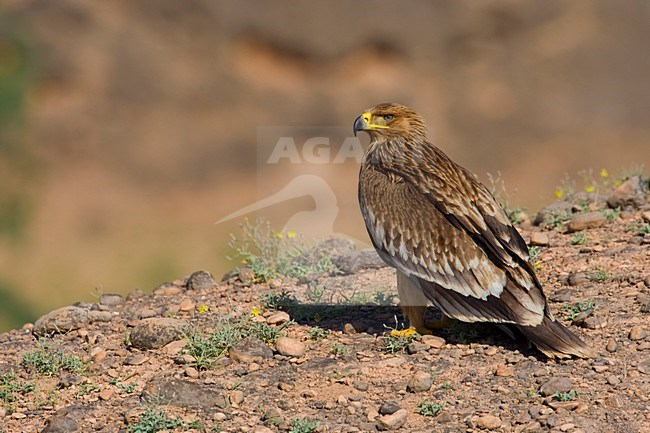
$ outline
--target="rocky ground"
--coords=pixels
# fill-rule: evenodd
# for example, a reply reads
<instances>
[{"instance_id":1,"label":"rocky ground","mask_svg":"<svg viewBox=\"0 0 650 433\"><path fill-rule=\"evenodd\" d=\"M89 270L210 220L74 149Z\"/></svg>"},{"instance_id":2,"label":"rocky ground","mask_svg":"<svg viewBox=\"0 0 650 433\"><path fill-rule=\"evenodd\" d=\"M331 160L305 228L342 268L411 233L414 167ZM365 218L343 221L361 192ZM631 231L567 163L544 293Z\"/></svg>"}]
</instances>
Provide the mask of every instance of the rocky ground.
<instances>
[{"instance_id":1,"label":"rocky ground","mask_svg":"<svg viewBox=\"0 0 650 433\"><path fill-rule=\"evenodd\" d=\"M595 349L596 358L551 362L521 341L513 341L491 326L458 324L429 336L409 335L403 328L395 294L393 270L382 265L373 251L357 251L345 240L328 240L318 247L339 269L336 275L314 274L255 283L255 272L245 268L218 283L204 270L157 288L148 296L137 290L126 297L100 293L96 303L80 303L51 312L23 328L0 335L0 432L154 432L158 431L237 432L352 432L386 430L433 432L650 432L650 199L645 182L633 177L603 201L587 196L581 206L561 201L543 209L532 222L520 214L519 229L531 246L532 258L555 314Z\"/></svg>"}]
</instances>

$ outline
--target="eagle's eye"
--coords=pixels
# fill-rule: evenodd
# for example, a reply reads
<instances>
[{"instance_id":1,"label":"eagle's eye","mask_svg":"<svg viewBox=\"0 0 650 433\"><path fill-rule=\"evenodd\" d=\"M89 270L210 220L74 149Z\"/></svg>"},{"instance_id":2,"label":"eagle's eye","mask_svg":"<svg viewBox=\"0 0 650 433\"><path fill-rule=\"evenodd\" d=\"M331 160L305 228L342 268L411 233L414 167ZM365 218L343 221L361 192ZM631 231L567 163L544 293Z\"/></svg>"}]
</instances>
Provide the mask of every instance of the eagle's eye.
<instances>
[{"instance_id":1,"label":"eagle's eye","mask_svg":"<svg viewBox=\"0 0 650 433\"><path fill-rule=\"evenodd\" d=\"M393 120L394 116L391 114L387 114L383 116L384 120L389 121Z\"/></svg>"}]
</instances>

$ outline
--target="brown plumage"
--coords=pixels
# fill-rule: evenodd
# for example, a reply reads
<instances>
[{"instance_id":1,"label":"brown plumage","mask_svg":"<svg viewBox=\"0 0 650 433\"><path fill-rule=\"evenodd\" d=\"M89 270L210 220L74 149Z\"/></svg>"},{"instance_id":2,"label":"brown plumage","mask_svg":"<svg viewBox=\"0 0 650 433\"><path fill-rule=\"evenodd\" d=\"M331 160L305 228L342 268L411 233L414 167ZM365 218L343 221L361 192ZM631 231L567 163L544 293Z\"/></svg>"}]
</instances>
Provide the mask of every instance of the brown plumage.
<instances>
[{"instance_id":1,"label":"brown plumage","mask_svg":"<svg viewBox=\"0 0 650 433\"><path fill-rule=\"evenodd\" d=\"M527 246L501 207L485 186L426 139L426 128L421 117L411 109L400 104L382 103L368 110L355 120L354 132L366 131L372 139L362 161L359 183L359 202L371 240L382 259L397 270L400 304L412 327L423 331L425 306L430 301L449 317L467 322L489 322L514 325L548 357L591 357L591 351L581 340L557 321L549 309L541 286L530 263Z\"/></svg>"}]
</instances>

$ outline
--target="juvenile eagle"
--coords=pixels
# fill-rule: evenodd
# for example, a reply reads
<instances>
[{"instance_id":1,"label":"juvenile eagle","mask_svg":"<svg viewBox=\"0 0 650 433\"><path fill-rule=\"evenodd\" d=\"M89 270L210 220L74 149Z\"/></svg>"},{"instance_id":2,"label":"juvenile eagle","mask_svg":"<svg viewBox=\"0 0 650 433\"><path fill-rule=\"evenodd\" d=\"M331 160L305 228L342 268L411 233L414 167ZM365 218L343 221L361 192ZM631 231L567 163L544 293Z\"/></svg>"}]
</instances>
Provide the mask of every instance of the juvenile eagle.
<instances>
[{"instance_id":1,"label":"juvenile eagle","mask_svg":"<svg viewBox=\"0 0 650 433\"><path fill-rule=\"evenodd\" d=\"M416 331L425 332L424 314L429 300L447 316L465 322L489 322L514 325L549 358L586 357L592 356L589 347L554 318L547 305L545 295L530 263L526 244L492 194L468 171L454 162L438 148L426 140L426 128L422 118L409 107L393 103L382 103L364 112L354 123L353 132L366 131L372 139L362 161L359 180L359 202L368 232L375 248L382 259L397 270L397 285L402 311Z\"/></svg>"}]
</instances>

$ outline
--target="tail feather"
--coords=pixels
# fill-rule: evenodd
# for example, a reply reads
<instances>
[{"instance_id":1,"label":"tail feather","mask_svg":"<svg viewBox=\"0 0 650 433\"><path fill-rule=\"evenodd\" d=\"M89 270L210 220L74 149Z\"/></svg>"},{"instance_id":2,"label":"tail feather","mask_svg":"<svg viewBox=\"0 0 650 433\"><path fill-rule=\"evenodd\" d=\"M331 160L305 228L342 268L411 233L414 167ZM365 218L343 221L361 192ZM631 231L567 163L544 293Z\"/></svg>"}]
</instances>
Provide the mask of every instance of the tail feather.
<instances>
[{"instance_id":1,"label":"tail feather","mask_svg":"<svg viewBox=\"0 0 650 433\"><path fill-rule=\"evenodd\" d=\"M573 356L583 358L589 358L594 356L592 349L588 346L567 328L553 318L545 315L543 322L539 325L535 326L523 326L517 325L517 328L529 339L533 342L540 351L550 358L569 358Z\"/></svg>"}]
</instances>

